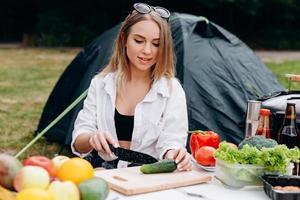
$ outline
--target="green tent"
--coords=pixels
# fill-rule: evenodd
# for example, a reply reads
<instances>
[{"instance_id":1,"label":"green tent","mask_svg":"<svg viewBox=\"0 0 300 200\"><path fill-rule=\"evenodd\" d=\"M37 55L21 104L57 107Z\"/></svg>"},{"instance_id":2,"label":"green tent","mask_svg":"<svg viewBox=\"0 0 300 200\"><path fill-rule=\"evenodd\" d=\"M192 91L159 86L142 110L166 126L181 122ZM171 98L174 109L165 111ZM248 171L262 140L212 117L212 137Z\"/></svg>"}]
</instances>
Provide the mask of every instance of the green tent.
<instances>
[{"instance_id":1,"label":"green tent","mask_svg":"<svg viewBox=\"0 0 300 200\"><path fill-rule=\"evenodd\" d=\"M221 135L222 139L236 143L240 142L244 136L244 125L247 102L250 99L256 99L260 96L284 90L270 71L248 47L238 38L221 27L209 21L205 18L186 14L173 13L169 22L171 26L177 58L176 75L183 85L186 93L188 107L189 129L213 130ZM83 92L87 89L93 76L99 72L107 63L110 56L114 41L120 26L118 25L100 35L89 45L81 51L65 70L52 92L45 106L37 131L40 132ZM65 145L70 144L74 121L82 106L82 101L53 127L47 132L46 136L49 141L55 141Z\"/></svg>"}]
</instances>

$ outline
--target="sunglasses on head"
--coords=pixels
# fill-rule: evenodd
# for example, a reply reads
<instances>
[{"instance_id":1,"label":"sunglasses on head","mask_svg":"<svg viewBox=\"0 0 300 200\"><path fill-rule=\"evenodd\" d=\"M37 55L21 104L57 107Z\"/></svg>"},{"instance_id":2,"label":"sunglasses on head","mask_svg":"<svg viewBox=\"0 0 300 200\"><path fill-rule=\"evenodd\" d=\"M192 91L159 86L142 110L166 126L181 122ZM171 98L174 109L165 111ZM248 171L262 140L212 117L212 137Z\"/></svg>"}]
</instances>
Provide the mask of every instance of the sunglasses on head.
<instances>
[{"instance_id":1,"label":"sunglasses on head","mask_svg":"<svg viewBox=\"0 0 300 200\"><path fill-rule=\"evenodd\" d=\"M141 3L135 3L134 5L134 9L138 12L143 14L147 14L151 12L151 11L155 11L158 14L163 18L167 20L168 20L170 16L170 12L166 9L162 7L156 6L156 7L148 5L149 4Z\"/></svg>"}]
</instances>

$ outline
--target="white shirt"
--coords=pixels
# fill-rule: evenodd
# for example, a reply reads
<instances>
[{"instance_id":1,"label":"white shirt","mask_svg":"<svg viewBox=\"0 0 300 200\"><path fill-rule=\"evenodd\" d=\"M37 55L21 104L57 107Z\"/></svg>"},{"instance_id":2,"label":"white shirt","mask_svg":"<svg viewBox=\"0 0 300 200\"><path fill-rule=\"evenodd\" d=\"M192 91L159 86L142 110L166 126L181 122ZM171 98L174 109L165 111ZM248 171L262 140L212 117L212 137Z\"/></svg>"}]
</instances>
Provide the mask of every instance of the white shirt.
<instances>
[{"instance_id":1,"label":"white shirt","mask_svg":"<svg viewBox=\"0 0 300 200\"><path fill-rule=\"evenodd\" d=\"M148 154L160 160L168 149L172 149L185 148L187 138L188 124L186 100L184 90L176 78L168 79L164 77L154 83L148 93L143 100L136 105L134 113L134 125L130 149ZM110 73L106 75L97 75L92 80L89 88L87 97L84 102L83 108L79 113L75 122L72 137L71 147L74 154L83 157L90 153L90 152L84 154L77 152L73 146L76 139L81 133L90 133L105 132L111 134L114 139L118 142L114 120L116 94L115 73ZM109 155L98 152L99 156L103 159L108 161L114 159Z\"/></svg>"}]
</instances>

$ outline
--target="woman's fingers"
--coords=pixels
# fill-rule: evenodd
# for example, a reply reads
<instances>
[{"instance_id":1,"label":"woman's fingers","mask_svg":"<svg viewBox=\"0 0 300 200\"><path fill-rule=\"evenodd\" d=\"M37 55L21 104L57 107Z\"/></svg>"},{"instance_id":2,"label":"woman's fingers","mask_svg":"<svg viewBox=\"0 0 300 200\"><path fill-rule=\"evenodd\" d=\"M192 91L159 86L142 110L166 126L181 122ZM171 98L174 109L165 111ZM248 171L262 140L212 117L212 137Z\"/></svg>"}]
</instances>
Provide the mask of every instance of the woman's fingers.
<instances>
[{"instance_id":1,"label":"woman's fingers","mask_svg":"<svg viewBox=\"0 0 300 200\"><path fill-rule=\"evenodd\" d=\"M192 165L189 154L187 152L184 157L178 165L177 164L178 170L183 171L187 170L188 171L192 169Z\"/></svg>"},{"instance_id":2,"label":"woman's fingers","mask_svg":"<svg viewBox=\"0 0 300 200\"><path fill-rule=\"evenodd\" d=\"M175 160L176 157L178 153L178 150L172 149L171 149L167 151L164 158L167 159L171 159Z\"/></svg>"},{"instance_id":3,"label":"woman's fingers","mask_svg":"<svg viewBox=\"0 0 300 200\"><path fill-rule=\"evenodd\" d=\"M177 167L179 171L191 170L192 166L189 154L187 152L185 149L179 149L178 153L175 159L176 164L177 162Z\"/></svg>"},{"instance_id":4,"label":"woman's fingers","mask_svg":"<svg viewBox=\"0 0 300 200\"><path fill-rule=\"evenodd\" d=\"M111 155L112 153L110 149L106 138L106 134L99 134L97 134L102 136L100 137L99 138L100 142L102 146L102 147L107 154Z\"/></svg>"},{"instance_id":5,"label":"woman's fingers","mask_svg":"<svg viewBox=\"0 0 300 200\"><path fill-rule=\"evenodd\" d=\"M167 152L165 158L167 158L174 159L177 165L177 169L180 171L188 171L192 169L192 164L191 162L189 153L187 153L186 149L182 148L183 149L172 149Z\"/></svg>"},{"instance_id":6,"label":"woman's fingers","mask_svg":"<svg viewBox=\"0 0 300 200\"><path fill-rule=\"evenodd\" d=\"M96 133L91 136L89 142L90 144L96 151L109 154L110 155L112 155L112 152L109 147L109 144L111 144L116 147L118 146L117 142L112 138L110 134L104 133Z\"/></svg>"},{"instance_id":7,"label":"woman's fingers","mask_svg":"<svg viewBox=\"0 0 300 200\"><path fill-rule=\"evenodd\" d=\"M112 144L115 148L119 147L118 143L114 140L110 134L105 134L106 139L109 144Z\"/></svg>"},{"instance_id":8,"label":"woman's fingers","mask_svg":"<svg viewBox=\"0 0 300 200\"><path fill-rule=\"evenodd\" d=\"M175 156L175 161L177 164L181 162L183 160L186 153L186 150L184 149L178 149L178 153L176 157Z\"/></svg>"},{"instance_id":9,"label":"woman's fingers","mask_svg":"<svg viewBox=\"0 0 300 200\"><path fill-rule=\"evenodd\" d=\"M99 139L97 138L99 137L98 134L93 134L95 135L92 135L89 141L90 144L93 148L94 149L99 152L103 152L103 153L105 152L104 149L103 149Z\"/></svg>"}]
</instances>

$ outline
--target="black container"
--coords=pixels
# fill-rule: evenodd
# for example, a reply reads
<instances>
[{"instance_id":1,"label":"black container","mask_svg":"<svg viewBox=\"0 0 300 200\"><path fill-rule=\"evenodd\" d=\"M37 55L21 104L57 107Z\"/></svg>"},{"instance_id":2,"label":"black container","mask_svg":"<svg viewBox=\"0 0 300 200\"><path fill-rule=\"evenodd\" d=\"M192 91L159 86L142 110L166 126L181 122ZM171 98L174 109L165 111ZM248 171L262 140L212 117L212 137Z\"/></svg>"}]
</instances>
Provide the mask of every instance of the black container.
<instances>
[{"instance_id":1,"label":"black container","mask_svg":"<svg viewBox=\"0 0 300 200\"><path fill-rule=\"evenodd\" d=\"M264 188L265 193L273 200L300 200L300 192L287 192L276 190L273 189L273 186L296 186L300 187L300 177L298 176L276 176L264 175L262 177Z\"/></svg>"},{"instance_id":2,"label":"black container","mask_svg":"<svg viewBox=\"0 0 300 200\"><path fill-rule=\"evenodd\" d=\"M260 99L257 100L262 101L262 108L270 109L271 112L270 117L270 126L271 138L277 140L277 135L280 128L283 122L286 106L288 101L296 104L297 121L296 119L298 129L300 130L300 91L293 91L285 92L287 91L283 91L281 92L275 93L269 96L265 96Z\"/></svg>"}]
</instances>

